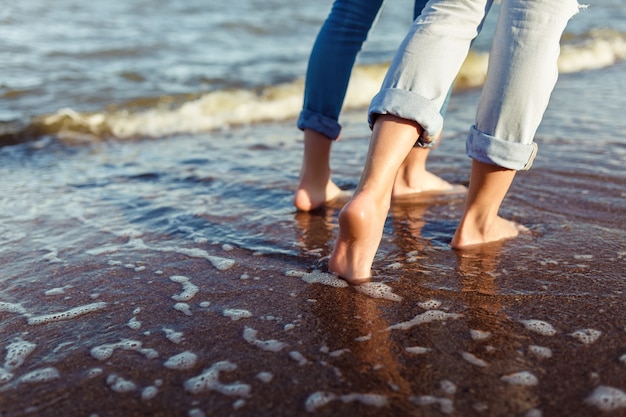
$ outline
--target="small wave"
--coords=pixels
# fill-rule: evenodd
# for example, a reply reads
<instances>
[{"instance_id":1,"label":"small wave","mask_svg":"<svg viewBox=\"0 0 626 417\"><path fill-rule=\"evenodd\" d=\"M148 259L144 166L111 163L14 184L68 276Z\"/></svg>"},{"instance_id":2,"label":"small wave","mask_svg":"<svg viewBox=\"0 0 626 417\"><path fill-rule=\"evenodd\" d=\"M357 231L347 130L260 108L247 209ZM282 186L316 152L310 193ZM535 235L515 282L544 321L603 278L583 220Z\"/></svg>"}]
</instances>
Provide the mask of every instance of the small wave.
<instances>
[{"instance_id":1,"label":"small wave","mask_svg":"<svg viewBox=\"0 0 626 417\"><path fill-rule=\"evenodd\" d=\"M303 78L290 82L258 89L235 89L216 91L197 96L187 97L173 105L168 97L136 99L145 105L139 106L130 103L125 107L93 113L81 113L68 108L62 109L53 114L36 117L25 127L14 129L21 123L4 123L0 128L0 145L13 144L48 135L57 137L66 142L89 142L106 139L123 139L161 137L179 134L196 133L229 128L234 126L293 119L299 114L303 97ZM596 29L581 35L564 37L558 64L560 73L572 73L611 66L626 58L626 34L609 29ZM345 102L345 109L365 108L377 93L388 67L388 63L354 67ZM488 52L472 51L468 56L454 85L456 91L480 87L484 83L488 62ZM162 106L167 101L170 105Z\"/></svg>"}]
</instances>

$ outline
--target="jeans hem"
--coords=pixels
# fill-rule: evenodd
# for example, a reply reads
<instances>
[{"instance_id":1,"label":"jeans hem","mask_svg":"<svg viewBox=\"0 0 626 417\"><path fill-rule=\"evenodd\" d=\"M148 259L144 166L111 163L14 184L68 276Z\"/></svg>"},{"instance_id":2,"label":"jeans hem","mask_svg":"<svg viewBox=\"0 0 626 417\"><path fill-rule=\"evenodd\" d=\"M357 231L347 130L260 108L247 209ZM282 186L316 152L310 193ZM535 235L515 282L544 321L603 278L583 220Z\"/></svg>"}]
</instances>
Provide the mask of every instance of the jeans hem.
<instances>
[{"instance_id":1,"label":"jeans hem","mask_svg":"<svg viewBox=\"0 0 626 417\"><path fill-rule=\"evenodd\" d=\"M496 165L509 169L518 170L527 170L531 167L537 153L538 147L535 142L529 144L517 143L504 140L479 131L473 126L471 129L466 142L466 151L468 156L480 162Z\"/></svg>"},{"instance_id":2,"label":"jeans hem","mask_svg":"<svg viewBox=\"0 0 626 417\"><path fill-rule=\"evenodd\" d=\"M331 140L337 140L341 131L341 125L336 120L318 113L308 110L302 110L297 121L297 126L300 130L309 129L313 130L325 136Z\"/></svg>"},{"instance_id":3,"label":"jeans hem","mask_svg":"<svg viewBox=\"0 0 626 417\"><path fill-rule=\"evenodd\" d=\"M372 128L378 115L389 114L405 119L415 121L423 128L423 132L418 141L426 145L433 143L438 139L443 127L443 119L436 105L430 100L422 96L411 91L395 88L382 89L372 100L368 112L368 121L370 128Z\"/></svg>"}]
</instances>

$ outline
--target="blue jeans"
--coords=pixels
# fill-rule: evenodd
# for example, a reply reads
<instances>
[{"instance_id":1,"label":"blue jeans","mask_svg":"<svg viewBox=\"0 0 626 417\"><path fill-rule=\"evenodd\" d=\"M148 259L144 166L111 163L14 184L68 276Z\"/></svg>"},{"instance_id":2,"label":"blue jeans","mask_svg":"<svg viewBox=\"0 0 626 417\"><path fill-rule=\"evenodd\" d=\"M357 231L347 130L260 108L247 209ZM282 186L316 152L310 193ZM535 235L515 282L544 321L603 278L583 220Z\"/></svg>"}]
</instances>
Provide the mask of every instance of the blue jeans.
<instances>
[{"instance_id":1,"label":"blue jeans","mask_svg":"<svg viewBox=\"0 0 626 417\"><path fill-rule=\"evenodd\" d=\"M330 13L318 34L310 56L306 76L303 108L298 120L298 129L310 129L320 133L333 140L339 137L341 129L338 119L344 100L353 66L371 27L385 0L335 0ZM418 16L428 0L415 0L414 16Z\"/></svg>"},{"instance_id":2,"label":"blue jeans","mask_svg":"<svg viewBox=\"0 0 626 417\"><path fill-rule=\"evenodd\" d=\"M470 130L466 147L468 156L478 161L516 170L529 169L538 150L533 137L541 121L558 76L557 62L560 50L560 38L570 18L578 12L578 3L574 0L502 0L488 66L488 71L479 102L474 126ZM435 138L444 125L440 110L446 99L446 95L465 58L485 16L492 4L492 0L431 0L419 18L415 20L392 62L380 91L372 100L369 112L369 122L372 126L378 114L390 114L415 121L424 128L423 138Z\"/></svg>"}]
</instances>

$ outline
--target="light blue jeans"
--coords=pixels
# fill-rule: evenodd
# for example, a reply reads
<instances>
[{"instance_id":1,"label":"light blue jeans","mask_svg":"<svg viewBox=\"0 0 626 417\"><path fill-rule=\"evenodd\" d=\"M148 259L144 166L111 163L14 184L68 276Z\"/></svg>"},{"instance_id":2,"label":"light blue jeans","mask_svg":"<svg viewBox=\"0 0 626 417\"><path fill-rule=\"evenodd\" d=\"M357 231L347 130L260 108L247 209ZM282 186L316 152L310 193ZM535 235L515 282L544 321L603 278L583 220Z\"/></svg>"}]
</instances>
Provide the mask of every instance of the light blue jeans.
<instances>
[{"instance_id":1,"label":"light blue jeans","mask_svg":"<svg viewBox=\"0 0 626 417\"><path fill-rule=\"evenodd\" d=\"M297 123L299 130L311 129L333 140L339 136L341 127L338 121L345 97L351 73L357 56L385 0L335 0L330 13L317 35L309 60L305 83L304 104ZM414 16L418 16L428 0L415 0Z\"/></svg>"},{"instance_id":2,"label":"light blue jeans","mask_svg":"<svg viewBox=\"0 0 626 417\"><path fill-rule=\"evenodd\" d=\"M538 150L533 137L541 121L558 76L557 60L560 52L560 38L570 18L578 12L579 6L576 0L502 0L490 54L487 75L481 94L474 125L470 129L466 145L467 155L478 161L516 170L529 169ZM435 138L443 126L443 119L439 111L479 29L481 23L492 4L492 0L431 0L415 22L395 55L380 91L372 100L369 111L369 122L372 127L378 114L389 114L415 121L424 128L423 139Z\"/></svg>"}]
</instances>

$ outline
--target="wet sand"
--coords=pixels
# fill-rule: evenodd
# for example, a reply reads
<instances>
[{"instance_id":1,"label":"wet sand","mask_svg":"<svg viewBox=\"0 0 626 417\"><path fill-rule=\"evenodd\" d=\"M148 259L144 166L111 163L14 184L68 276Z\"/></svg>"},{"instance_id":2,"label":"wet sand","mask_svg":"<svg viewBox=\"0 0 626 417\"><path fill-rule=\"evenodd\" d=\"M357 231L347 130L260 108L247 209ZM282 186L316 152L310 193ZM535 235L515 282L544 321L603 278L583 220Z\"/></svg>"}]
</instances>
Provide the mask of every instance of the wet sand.
<instances>
[{"instance_id":1,"label":"wet sand","mask_svg":"<svg viewBox=\"0 0 626 417\"><path fill-rule=\"evenodd\" d=\"M200 251L181 253L169 249L151 250L149 242L159 242L160 236L142 236L142 243L131 239L100 249L98 257L76 254L73 262L47 262L3 281L2 333L36 346L13 371L14 377L0 386L1 415L92 416L198 416L377 415L584 416L601 415L600 408L617 407L607 415L625 415L623 391L613 393L605 387L622 388L626 366L626 317L624 307L623 263L626 252L600 261L582 252L566 262L545 256L549 243L538 250L534 265L515 258L514 252L539 246L535 235L473 251L454 252L415 233L425 228L424 206L416 205L395 207L390 219L397 231L383 245L377 278L388 291L364 293L353 287L339 287L333 277L313 270L330 249L336 212L294 215L300 234L298 255L262 254L225 245L210 245ZM101 307L74 317L42 318L44 312L60 312L96 303ZM24 377L33 370L56 369L50 380L29 381ZM184 351L194 353L194 360L168 361ZM5 251L0 257L4 265L11 264L14 255ZM10 300L21 301L22 313L8 308ZM537 280L537 269L544 269L543 280ZM607 394L597 405L594 394ZM8 359L9 340L2 342Z\"/></svg>"}]
</instances>

